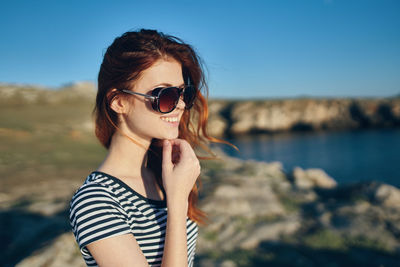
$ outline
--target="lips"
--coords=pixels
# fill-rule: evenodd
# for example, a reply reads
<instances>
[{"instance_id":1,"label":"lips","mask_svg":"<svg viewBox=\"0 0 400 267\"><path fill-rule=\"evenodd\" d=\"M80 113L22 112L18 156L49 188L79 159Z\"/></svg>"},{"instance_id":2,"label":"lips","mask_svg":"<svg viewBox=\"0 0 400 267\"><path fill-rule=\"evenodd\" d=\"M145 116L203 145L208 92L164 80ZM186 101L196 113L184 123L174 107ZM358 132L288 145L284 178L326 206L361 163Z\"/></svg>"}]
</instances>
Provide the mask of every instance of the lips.
<instances>
[{"instance_id":1,"label":"lips","mask_svg":"<svg viewBox=\"0 0 400 267\"><path fill-rule=\"evenodd\" d=\"M169 122L178 122L179 121L178 117L161 117L162 120Z\"/></svg>"},{"instance_id":2,"label":"lips","mask_svg":"<svg viewBox=\"0 0 400 267\"><path fill-rule=\"evenodd\" d=\"M160 119L166 122L170 123L174 125L178 125L179 124L180 118L179 114L171 114L167 116L163 116L159 118L162 118Z\"/></svg>"}]
</instances>

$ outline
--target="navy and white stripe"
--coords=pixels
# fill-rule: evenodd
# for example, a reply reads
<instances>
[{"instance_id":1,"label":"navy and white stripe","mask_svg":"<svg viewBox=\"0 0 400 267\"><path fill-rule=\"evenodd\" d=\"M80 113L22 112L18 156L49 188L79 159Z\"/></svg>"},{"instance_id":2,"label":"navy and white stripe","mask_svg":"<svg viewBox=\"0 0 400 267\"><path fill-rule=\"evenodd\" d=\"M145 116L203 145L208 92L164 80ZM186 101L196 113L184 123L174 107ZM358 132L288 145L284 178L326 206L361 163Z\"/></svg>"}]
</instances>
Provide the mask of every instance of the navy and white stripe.
<instances>
[{"instance_id":1,"label":"navy and white stripe","mask_svg":"<svg viewBox=\"0 0 400 267\"><path fill-rule=\"evenodd\" d=\"M160 266L163 254L167 216L167 210L166 201L151 200L139 194L119 179L110 175L100 172L95 171L89 175L82 186L77 190L72 199L70 205L70 223L77 242L83 257L88 266L97 266L96 262L86 247L89 243L105 238L125 234L133 234L139 245L150 266ZM188 260L189 266L193 266L198 230L198 225L187 217L187 238Z\"/></svg>"}]
</instances>

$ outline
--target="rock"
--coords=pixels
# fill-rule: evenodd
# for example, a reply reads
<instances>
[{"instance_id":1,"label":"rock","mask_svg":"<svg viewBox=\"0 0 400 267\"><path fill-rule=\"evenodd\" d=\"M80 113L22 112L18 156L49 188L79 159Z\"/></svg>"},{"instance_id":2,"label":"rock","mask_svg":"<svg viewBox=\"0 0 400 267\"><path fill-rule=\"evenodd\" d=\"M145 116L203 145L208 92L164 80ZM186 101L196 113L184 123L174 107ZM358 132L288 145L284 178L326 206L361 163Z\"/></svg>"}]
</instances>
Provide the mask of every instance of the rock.
<instances>
[{"instance_id":1,"label":"rock","mask_svg":"<svg viewBox=\"0 0 400 267\"><path fill-rule=\"evenodd\" d=\"M222 262L220 266L223 267L235 267L237 266L235 262L234 264L234 262L230 260L226 260Z\"/></svg>"},{"instance_id":2,"label":"rock","mask_svg":"<svg viewBox=\"0 0 400 267\"><path fill-rule=\"evenodd\" d=\"M385 184L381 184L376 190L375 193L375 200L381 203L385 206L387 207L391 207L400 208L400 190L397 188L393 186Z\"/></svg>"},{"instance_id":3,"label":"rock","mask_svg":"<svg viewBox=\"0 0 400 267\"><path fill-rule=\"evenodd\" d=\"M216 214L229 217L234 216L246 216L246 218L254 218L258 216L269 215L278 215L286 213L279 201L269 185L260 179L255 179L250 182L248 182L244 179L240 181L236 181L237 184L222 184L216 189L212 199L206 204L204 204L203 208L207 213ZM214 204L218 202L218 206Z\"/></svg>"},{"instance_id":4,"label":"rock","mask_svg":"<svg viewBox=\"0 0 400 267\"><path fill-rule=\"evenodd\" d=\"M211 259L201 259L201 260L199 263L198 261L196 266L196 261L197 259L195 256L195 264L194 264L195 266L208 267L219 267L219 265L215 260Z\"/></svg>"},{"instance_id":5,"label":"rock","mask_svg":"<svg viewBox=\"0 0 400 267\"><path fill-rule=\"evenodd\" d=\"M323 188L327 189L335 187L337 184L335 180L329 176L321 169L315 169L313 168L305 170L299 167L295 167L292 173L293 179L294 179L294 183L297 188L304 189L309 189L315 187Z\"/></svg>"},{"instance_id":6,"label":"rock","mask_svg":"<svg viewBox=\"0 0 400 267\"><path fill-rule=\"evenodd\" d=\"M223 118L217 115L211 116L208 124L208 133L212 136L223 136L226 131L227 125Z\"/></svg>"},{"instance_id":7,"label":"rock","mask_svg":"<svg viewBox=\"0 0 400 267\"><path fill-rule=\"evenodd\" d=\"M240 247L243 249L253 249L257 247L262 241L275 241L279 240L282 235L290 235L296 232L301 226L300 222L300 218L296 215L283 220L279 220L278 222L269 223L265 223L259 226L255 226L248 235L245 239L240 242Z\"/></svg>"}]
</instances>

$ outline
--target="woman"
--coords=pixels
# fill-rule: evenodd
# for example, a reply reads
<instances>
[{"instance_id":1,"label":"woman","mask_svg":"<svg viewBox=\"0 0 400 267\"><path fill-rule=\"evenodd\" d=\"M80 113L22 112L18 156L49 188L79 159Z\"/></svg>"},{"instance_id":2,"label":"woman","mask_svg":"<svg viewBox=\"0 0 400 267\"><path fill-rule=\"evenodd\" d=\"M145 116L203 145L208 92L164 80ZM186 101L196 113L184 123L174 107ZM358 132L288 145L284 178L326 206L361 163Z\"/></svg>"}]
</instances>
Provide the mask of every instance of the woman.
<instances>
[{"instance_id":1,"label":"woman","mask_svg":"<svg viewBox=\"0 0 400 267\"><path fill-rule=\"evenodd\" d=\"M199 158L192 149L198 146L205 148L207 141L227 143L207 135L206 126L208 113L206 100L200 90L207 90L199 58L191 47L175 37L166 35L152 30L141 30L137 32L128 32L115 39L104 55L98 78L98 90L94 112L96 119L96 135L100 141L108 150L108 154L97 170L91 173L72 198L70 208L70 220L73 231L87 266L189 266L193 264L198 229L196 224L204 221L205 214L196 207L197 195L196 181L200 173Z\"/></svg>"}]
</instances>

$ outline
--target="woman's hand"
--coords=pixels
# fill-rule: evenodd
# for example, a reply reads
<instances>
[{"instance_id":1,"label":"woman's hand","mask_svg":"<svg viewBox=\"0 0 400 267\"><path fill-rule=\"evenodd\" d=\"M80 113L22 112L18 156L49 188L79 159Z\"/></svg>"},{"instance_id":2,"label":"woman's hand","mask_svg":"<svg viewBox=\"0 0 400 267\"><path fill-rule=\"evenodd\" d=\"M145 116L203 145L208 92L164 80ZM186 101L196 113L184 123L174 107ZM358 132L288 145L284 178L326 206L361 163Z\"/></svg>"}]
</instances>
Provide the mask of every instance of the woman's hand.
<instances>
[{"instance_id":1,"label":"woman's hand","mask_svg":"<svg viewBox=\"0 0 400 267\"><path fill-rule=\"evenodd\" d=\"M191 191L200 173L200 164L191 146L186 140L180 139L175 139L171 140L164 140L163 145L163 153L162 170L163 184L167 197L167 201L176 201L182 203L187 203L189 194Z\"/></svg>"}]
</instances>

